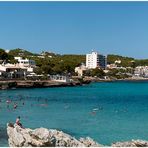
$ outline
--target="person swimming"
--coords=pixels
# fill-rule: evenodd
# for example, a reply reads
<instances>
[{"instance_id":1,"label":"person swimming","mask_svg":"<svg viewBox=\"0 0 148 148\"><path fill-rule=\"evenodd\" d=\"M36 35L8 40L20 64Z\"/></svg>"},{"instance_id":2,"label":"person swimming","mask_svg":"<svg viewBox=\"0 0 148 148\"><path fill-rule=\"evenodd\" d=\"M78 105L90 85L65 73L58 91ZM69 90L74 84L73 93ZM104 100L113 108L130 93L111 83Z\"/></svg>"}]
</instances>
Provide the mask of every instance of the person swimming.
<instances>
[{"instance_id":1,"label":"person swimming","mask_svg":"<svg viewBox=\"0 0 148 148\"><path fill-rule=\"evenodd\" d=\"M15 109L19 106L16 104L18 103L14 104L13 108Z\"/></svg>"},{"instance_id":2,"label":"person swimming","mask_svg":"<svg viewBox=\"0 0 148 148\"><path fill-rule=\"evenodd\" d=\"M11 100L7 100L6 102L7 104L11 103Z\"/></svg>"},{"instance_id":3,"label":"person swimming","mask_svg":"<svg viewBox=\"0 0 148 148\"><path fill-rule=\"evenodd\" d=\"M39 105L44 107L48 106L48 104L41 104Z\"/></svg>"},{"instance_id":4,"label":"person swimming","mask_svg":"<svg viewBox=\"0 0 148 148\"><path fill-rule=\"evenodd\" d=\"M92 111L91 114L92 115L96 115L96 111Z\"/></svg>"}]
</instances>

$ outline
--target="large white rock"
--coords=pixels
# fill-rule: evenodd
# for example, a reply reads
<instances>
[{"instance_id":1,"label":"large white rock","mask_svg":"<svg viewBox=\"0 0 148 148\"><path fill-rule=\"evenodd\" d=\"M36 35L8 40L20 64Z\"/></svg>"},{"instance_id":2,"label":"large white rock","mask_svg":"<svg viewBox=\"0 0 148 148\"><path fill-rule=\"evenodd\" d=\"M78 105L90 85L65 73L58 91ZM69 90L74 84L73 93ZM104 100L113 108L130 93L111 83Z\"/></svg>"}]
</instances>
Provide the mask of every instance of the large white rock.
<instances>
[{"instance_id":1,"label":"large white rock","mask_svg":"<svg viewBox=\"0 0 148 148\"><path fill-rule=\"evenodd\" d=\"M91 138L89 137L85 137L87 138L80 138L80 142L82 142L85 146L90 147L102 147L104 145L99 144L96 142Z\"/></svg>"},{"instance_id":2,"label":"large white rock","mask_svg":"<svg viewBox=\"0 0 148 148\"><path fill-rule=\"evenodd\" d=\"M44 147L44 146L48 147L52 146L53 147L77 147L100 146L99 144L95 142L90 138L88 138L81 140L80 141L69 135L61 131L59 131L52 129L49 130L45 128L40 128L33 130L27 128L25 129L22 128L17 125L7 124L7 132L9 139L8 138L9 144L9 146L14 147L31 147L35 146L40 147Z\"/></svg>"},{"instance_id":3,"label":"large white rock","mask_svg":"<svg viewBox=\"0 0 148 148\"><path fill-rule=\"evenodd\" d=\"M100 147L104 146L99 144L89 137L84 138L80 138L80 140L78 140L75 138L61 131L55 130L54 129L38 128L34 130L27 128L24 129L18 126L19 125L7 124L7 133L9 138L8 141L10 147L51 147ZM148 141L138 140L131 140L133 141L119 142L114 143L110 146L115 147L148 147Z\"/></svg>"},{"instance_id":4,"label":"large white rock","mask_svg":"<svg viewBox=\"0 0 148 148\"><path fill-rule=\"evenodd\" d=\"M130 140L132 141L121 142L117 142L112 144L112 147L148 147L148 141L138 140Z\"/></svg>"}]
</instances>

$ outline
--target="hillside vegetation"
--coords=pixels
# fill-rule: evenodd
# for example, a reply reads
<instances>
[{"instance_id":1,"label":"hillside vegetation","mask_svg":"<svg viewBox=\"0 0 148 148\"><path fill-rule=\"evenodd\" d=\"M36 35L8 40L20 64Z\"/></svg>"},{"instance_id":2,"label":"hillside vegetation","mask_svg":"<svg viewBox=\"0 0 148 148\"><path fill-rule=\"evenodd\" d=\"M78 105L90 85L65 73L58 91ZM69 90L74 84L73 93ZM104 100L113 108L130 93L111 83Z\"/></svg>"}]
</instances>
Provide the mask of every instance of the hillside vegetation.
<instances>
[{"instance_id":1,"label":"hillside vegetation","mask_svg":"<svg viewBox=\"0 0 148 148\"><path fill-rule=\"evenodd\" d=\"M38 66L35 70L36 73L41 74L74 74L74 70L77 65L78 67L81 63L85 63L86 59L86 56L84 55L69 55L67 54L63 55L47 52L43 52L42 55L41 54L33 53L23 49L18 48L16 49L10 50L9 53L6 53L4 49L0 49L0 60L2 61L6 61L12 63L16 63L16 61L14 59L15 56L20 56L31 59L35 60L37 66ZM112 64L117 60L121 60L121 63L117 65L127 67L133 67L141 65L148 66L148 59L146 59L138 60L131 57L126 57L117 55L109 54L107 57L108 64ZM40 56L43 56L42 59Z\"/></svg>"},{"instance_id":2,"label":"hillside vegetation","mask_svg":"<svg viewBox=\"0 0 148 148\"><path fill-rule=\"evenodd\" d=\"M129 57L125 57L117 55L113 55L111 54L107 56L107 60L109 64L113 64L116 60L121 60L121 62L120 66L127 67L132 66L132 62L134 61L134 58Z\"/></svg>"}]
</instances>

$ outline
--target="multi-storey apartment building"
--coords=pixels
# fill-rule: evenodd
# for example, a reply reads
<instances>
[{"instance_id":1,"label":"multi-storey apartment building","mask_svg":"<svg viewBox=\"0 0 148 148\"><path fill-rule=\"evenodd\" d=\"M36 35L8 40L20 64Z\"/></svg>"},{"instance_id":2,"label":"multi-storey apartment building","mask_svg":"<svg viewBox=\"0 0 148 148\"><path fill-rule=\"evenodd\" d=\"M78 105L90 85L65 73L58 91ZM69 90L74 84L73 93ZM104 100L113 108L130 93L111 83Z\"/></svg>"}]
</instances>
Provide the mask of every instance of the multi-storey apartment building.
<instances>
[{"instance_id":1,"label":"multi-storey apartment building","mask_svg":"<svg viewBox=\"0 0 148 148\"><path fill-rule=\"evenodd\" d=\"M92 53L88 54L86 54L86 67L89 69L94 69L98 67L99 68L105 69L107 64L107 61L106 56L99 54L96 52L92 51Z\"/></svg>"}]
</instances>

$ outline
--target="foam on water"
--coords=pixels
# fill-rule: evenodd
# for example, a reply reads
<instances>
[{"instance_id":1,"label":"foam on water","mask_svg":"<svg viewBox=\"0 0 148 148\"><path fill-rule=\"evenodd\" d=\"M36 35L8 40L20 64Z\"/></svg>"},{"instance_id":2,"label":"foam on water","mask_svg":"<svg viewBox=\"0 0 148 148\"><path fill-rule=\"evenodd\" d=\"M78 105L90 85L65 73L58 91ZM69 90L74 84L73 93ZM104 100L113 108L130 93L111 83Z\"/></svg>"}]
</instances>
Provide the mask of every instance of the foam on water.
<instances>
[{"instance_id":1,"label":"foam on water","mask_svg":"<svg viewBox=\"0 0 148 148\"><path fill-rule=\"evenodd\" d=\"M83 137L89 136L91 137L100 143L105 144L109 144L113 142L120 141L135 139L139 139L148 140L148 99L148 82L108 82L104 83L91 83L93 84L77 87L53 88L20 89L14 90L1 90L0 93L0 146L8 146L7 142L6 127L6 122L15 122L16 116L21 116L21 119L24 126L30 128L44 127L49 128L54 128L62 130L78 138ZM17 109L12 108L14 103L17 103L18 105ZM5 102L8 100L13 100L9 105Z\"/></svg>"}]
</instances>

